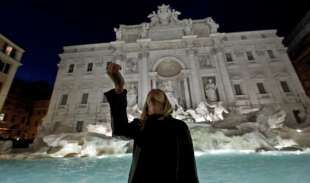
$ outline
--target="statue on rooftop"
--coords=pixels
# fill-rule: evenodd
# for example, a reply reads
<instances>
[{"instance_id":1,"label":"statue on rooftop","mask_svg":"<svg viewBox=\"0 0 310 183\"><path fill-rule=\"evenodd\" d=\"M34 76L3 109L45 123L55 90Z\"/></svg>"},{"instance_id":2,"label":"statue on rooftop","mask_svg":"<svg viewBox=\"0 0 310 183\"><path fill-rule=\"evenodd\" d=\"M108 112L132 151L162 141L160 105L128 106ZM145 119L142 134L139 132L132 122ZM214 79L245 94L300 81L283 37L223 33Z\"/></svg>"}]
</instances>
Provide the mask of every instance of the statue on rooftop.
<instances>
[{"instance_id":1,"label":"statue on rooftop","mask_svg":"<svg viewBox=\"0 0 310 183\"><path fill-rule=\"evenodd\" d=\"M192 27L192 19L184 19L183 21L185 25L184 30L184 34L187 35L192 35L193 34Z\"/></svg>"},{"instance_id":2,"label":"statue on rooftop","mask_svg":"<svg viewBox=\"0 0 310 183\"><path fill-rule=\"evenodd\" d=\"M121 31L119 27L119 29L115 28L114 27L114 31L116 35L116 40L118 41L122 40L122 31Z\"/></svg>"},{"instance_id":3,"label":"statue on rooftop","mask_svg":"<svg viewBox=\"0 0 310 183\"><path fill-rule=\"evenodd\" d=\"M172 23L176 24L180 22L178 18L178 17L181 13L180 12L170 8L170 6L168 5L162 4L164 5L158 6L157 12L153 11L152 14L148 15L148 19L149 17L151 20L150 26L163 25L168 25Z\"/></svg>"},{"instance_id":4,"label":"statue on rooftop","mask_svg":"<svg viewBox=\"0 0 310 183\"><path fill-rule=\"evenodd\" d=\"M142 26L142 30L140 36L142 39L145 38L149 37L148 36L149 26L151 26L147 23L143 23Z\"/></svg>"},{"instance_id":5,"label":"statue on rooftop","mask_svg":"<svg viewBox=\"0 0 310 183\"><path fill-rule=\"evenodd\" d=\"M179 22L178 16L182 14L180 12L173 9L172 12L170 19L170 22L175 23L175 24Z\"/></svg>"},{"instance_id":6,"label":"statue on rooftop","mask_svg":"<svg viewBox=\"0 0 310 183\"><path fill-rule=\"evenodd\" d=\"M150 22L151 26L156 26L159 22L159 18L157 14L156 15L155 11L153 11L152 14L148 15L148 18L152 19L151 20L151 24Z\"/></svg>"},{"instance_id":7,"label":"statue on rooftop","mask_svg":"<svg viewBox=\"0 0 310 183\"><path fill-rule=\"evenodd\" d=\"M216 33L218 31L219 25L210 17L209 16L206 20L206 21L211 27L211 33Z\"/></svg>"}]
</instances>

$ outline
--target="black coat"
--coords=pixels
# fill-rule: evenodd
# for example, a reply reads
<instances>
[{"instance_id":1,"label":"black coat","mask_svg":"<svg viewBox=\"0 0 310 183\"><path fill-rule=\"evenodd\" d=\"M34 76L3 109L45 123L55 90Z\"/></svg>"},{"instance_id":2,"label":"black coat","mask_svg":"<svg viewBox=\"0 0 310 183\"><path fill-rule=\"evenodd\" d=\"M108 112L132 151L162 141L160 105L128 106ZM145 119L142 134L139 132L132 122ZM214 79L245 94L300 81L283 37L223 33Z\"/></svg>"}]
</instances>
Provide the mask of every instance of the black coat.
<instances>
[{"instance_id":1,"label":"black coat","mask_svg":"<svg viewBox=\"0 0 310 183\"><path fill-rule=\"evenodd\" d=\"M199 183L198 179L192 141L189 129L185 123L170 116L160 120L158 115L152 115L146 120L143 129L139 119L136 119L129 123L128 122L127 113L126 109L127 105L126 90L120 94L115 93L114 89L104 93L110 105L111 113L113 136L119 136L134 140L133 157L128 180L129 183Z\"/></svg>"}]
</instances>

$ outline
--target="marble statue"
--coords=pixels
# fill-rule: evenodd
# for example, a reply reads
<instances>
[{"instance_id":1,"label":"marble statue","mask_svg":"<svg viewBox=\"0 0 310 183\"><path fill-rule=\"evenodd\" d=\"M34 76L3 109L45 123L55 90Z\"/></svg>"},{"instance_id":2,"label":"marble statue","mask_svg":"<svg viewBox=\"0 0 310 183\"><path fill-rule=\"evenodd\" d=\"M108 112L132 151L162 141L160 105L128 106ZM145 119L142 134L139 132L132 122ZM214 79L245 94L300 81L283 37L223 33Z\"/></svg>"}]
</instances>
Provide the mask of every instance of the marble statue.
<instances>
[{"instance_id":1,"label":"marble statue","mask_svg":"<svg viewBox=\"0 0 310 183\"><path fill-rule=\"evenodd\" d=\"M182 14L180 12L173 9L172 12L170 20L170 22L174 23L178 23L179 21L178 16Z\"/></svg>"},{"instance_id":2,"label":"marble statue","mask_svg":"<svg viewBox=\"0 0 310 183\"><path fill-rule=\"evenodd\" d=\"M197 113L204 117L205 120L203 121L211 121L210 118L211 120L210 115L211 113L209 111L207 106L208 106L207 102L203 102L199 103L198 107L195 109L196 113Z\"/></svg>"},{"instance_id":3,"label":"marble statue","mask_svg":"<svg viewBox=\"0 0 310 183\"><path fill-rule=\"evenodd\" d=\"M149 17L151 21L150 25L152 26L156 26L159 22L159 18L157 14L156 14L154 10L149 16L148 14L148 19Z\"/></svg>"},{"instance_id":4,"label":"marble statue","mask_svg":"<svg viewBox=\"0 0 310 183\"><path fill-rule=\"evenodd\" d=\"M211 33L216 33L219 27L219 25L210 17L209 16L206 20L207 23L211 25Z\"/></svg>"},{"instance_id":5,"label":"marble statue","mask_svg":"<svg viewBox=\"0 0 310 183\"><path fill-rule=\"evenodd\" d=\"M218 100L216 90L216 85L214 81L210 78L207 81L207 82L205 86L205 91L207 99L210 102L216 102Z\"/></svg>"},{"instance_id":6,"label":"marble statue","mask_svg":"<svg viewBox=\"0 0 310 183\"><path fill-rule=\"evenodd\" d=\"M227 109L223 106L223 102L221 101L220 101L215 104L208 104L207 102L208 107L214 108L214 111L210 121L215 121L224 120L223 113L229 113Z\"/></svg>"},{"instance_id":7,"label":"marble statue","mask_svg":"<svg viewBox=\"0 0 310 183\"><path fill-rule=\"evenodd\" d=\"M171 9L169 5L166 5L162 4L164 5L158 6L158 7L157 13L153 11L149 16L148 14L148 19L149 17L151 21L150 25L152 26L161 25L168 25L172 23L176 24L180 22L179 21L178 17L181 13L180 12L173 9Z\"/></svg>"},{"instance_id":8,"label":"marble statue","mask_svg":"<svg viewBox=\"0 0 310 183\"><path fill-rule=\"evenodd\" d=\"M148 36L149 26L151 26L147 23L143 23L142 26L142 30L140 36L142 38L147 38Z\"/></svg>"},{"instance_id":9,"label":"marble statue","mask_svg":"<svg viewBox=\"0 0 310 183\"><path fill-rule=\"evenodd\" d=\"M172 81L170 80L166 81L162 81L161 89L165 92L171 104L174 109L177 109L179 105L178 101L174 94L174 90L172 85Z\"/></svg>"},{"instance_id":10,"label":"marble statue","mask_svg":"<svg viewBox=\"0 0 310 183\"><path fill-rule=\"evenodd\" d=\"M164 4L160 6L159 5L157 13L161 24L164 25L170 24L169 23L169 18L171 15L171 10L169 5L164 5Z\"/></svg>"},{"instance_id":11,"label":"marble statue","mask_svg":"<svg viewBox=\"0 0 310 183\"><path fill-rule=\"evenodd\" d=\"M130 74L134 73L138 73L138 65L136 61L132 59L128 59L127 64L126 62L126 67L125 69L126 73Z\"/></svg>"},{"instance_id":12,"label":"marble statue","mask_svg":"<svg viewBox=\"0 0 310 183\"><path fill-rule=\"evenodd\" d=\"M186 19L184 20L183 20L185 25L184 30L184 34L187 35L192 35L193 34L192 27L192 23L193 25L192 20L193 19Z\"/></svg>"},{"instance_id":13,"label":"marble statue","mask_svg":"<svg viewBox=\"0 0 310 183\"><path fill-rule=\"evenodd\" d=\"M116 35L116 40L119 40L117 41L122 40L122 33L120 29L119 27L119 29L115 28L114 27L114 31Z\"/></svg>"},{"instance_id":14,"label":"marble statue","mask_svg":"<svg viewBox=\"0 0 310 183\"><path fill-rule=\"evenodd\" d=\"M138 103L137 96L138 98L137 91L138 91L137 86L137 82L128 82L127 85L127 92L128 90L127 96L128 106L133 106L137 104Z\"/></svg>"}]
</instances>

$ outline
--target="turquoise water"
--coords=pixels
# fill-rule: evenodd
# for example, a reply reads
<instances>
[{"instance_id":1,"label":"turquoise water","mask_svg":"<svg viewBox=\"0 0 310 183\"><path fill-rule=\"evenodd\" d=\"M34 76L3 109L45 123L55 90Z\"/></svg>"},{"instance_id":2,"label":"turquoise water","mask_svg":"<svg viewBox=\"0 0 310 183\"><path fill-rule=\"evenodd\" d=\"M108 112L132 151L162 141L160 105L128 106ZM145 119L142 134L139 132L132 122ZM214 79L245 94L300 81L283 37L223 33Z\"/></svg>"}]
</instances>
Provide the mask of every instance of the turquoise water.
<instances>
[{"instance_id":1,"label":"turquoise water","mask_svg":"<svg viewBox=\"0 0 310 183\"><path fill-rule=\"evenodd\" d=\"M196 157L199 178L201 183L310 183L310 154L279 154L275 155L261 154L205 154ZM30 160L4 160L0 161L0 183L126 183L131 159L130 155L122 156L111 156L100 159L85 158L79 159L74 158L70 159L52 159Z\"/></svg>"}]
</instances>

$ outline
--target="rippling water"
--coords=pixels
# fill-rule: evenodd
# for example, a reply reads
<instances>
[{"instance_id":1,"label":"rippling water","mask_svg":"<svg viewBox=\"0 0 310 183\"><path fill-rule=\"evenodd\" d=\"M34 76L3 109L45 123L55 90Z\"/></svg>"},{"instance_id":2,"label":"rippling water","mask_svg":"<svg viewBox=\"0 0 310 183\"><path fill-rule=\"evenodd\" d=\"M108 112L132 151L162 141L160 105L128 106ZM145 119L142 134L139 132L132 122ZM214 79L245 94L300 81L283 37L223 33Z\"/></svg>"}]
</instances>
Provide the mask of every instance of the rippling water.
<instances>
[{"instance_id":1,"label":"rippling water","mask_svg":"<svg viewBox=\"0 0 310 183\"><path fill-rule=\"evenodd\" d=\"M204 154L196 156L199 179L201 183L310 183L310 154L302 154L298 155L294 154ZM0 161L0 183L126 183L131 159L131 155L124 155L122 156L110 156L99 159L84 158L80 159L52 159L30 160L10 160Z\"/></svg>"}]
</instances>

